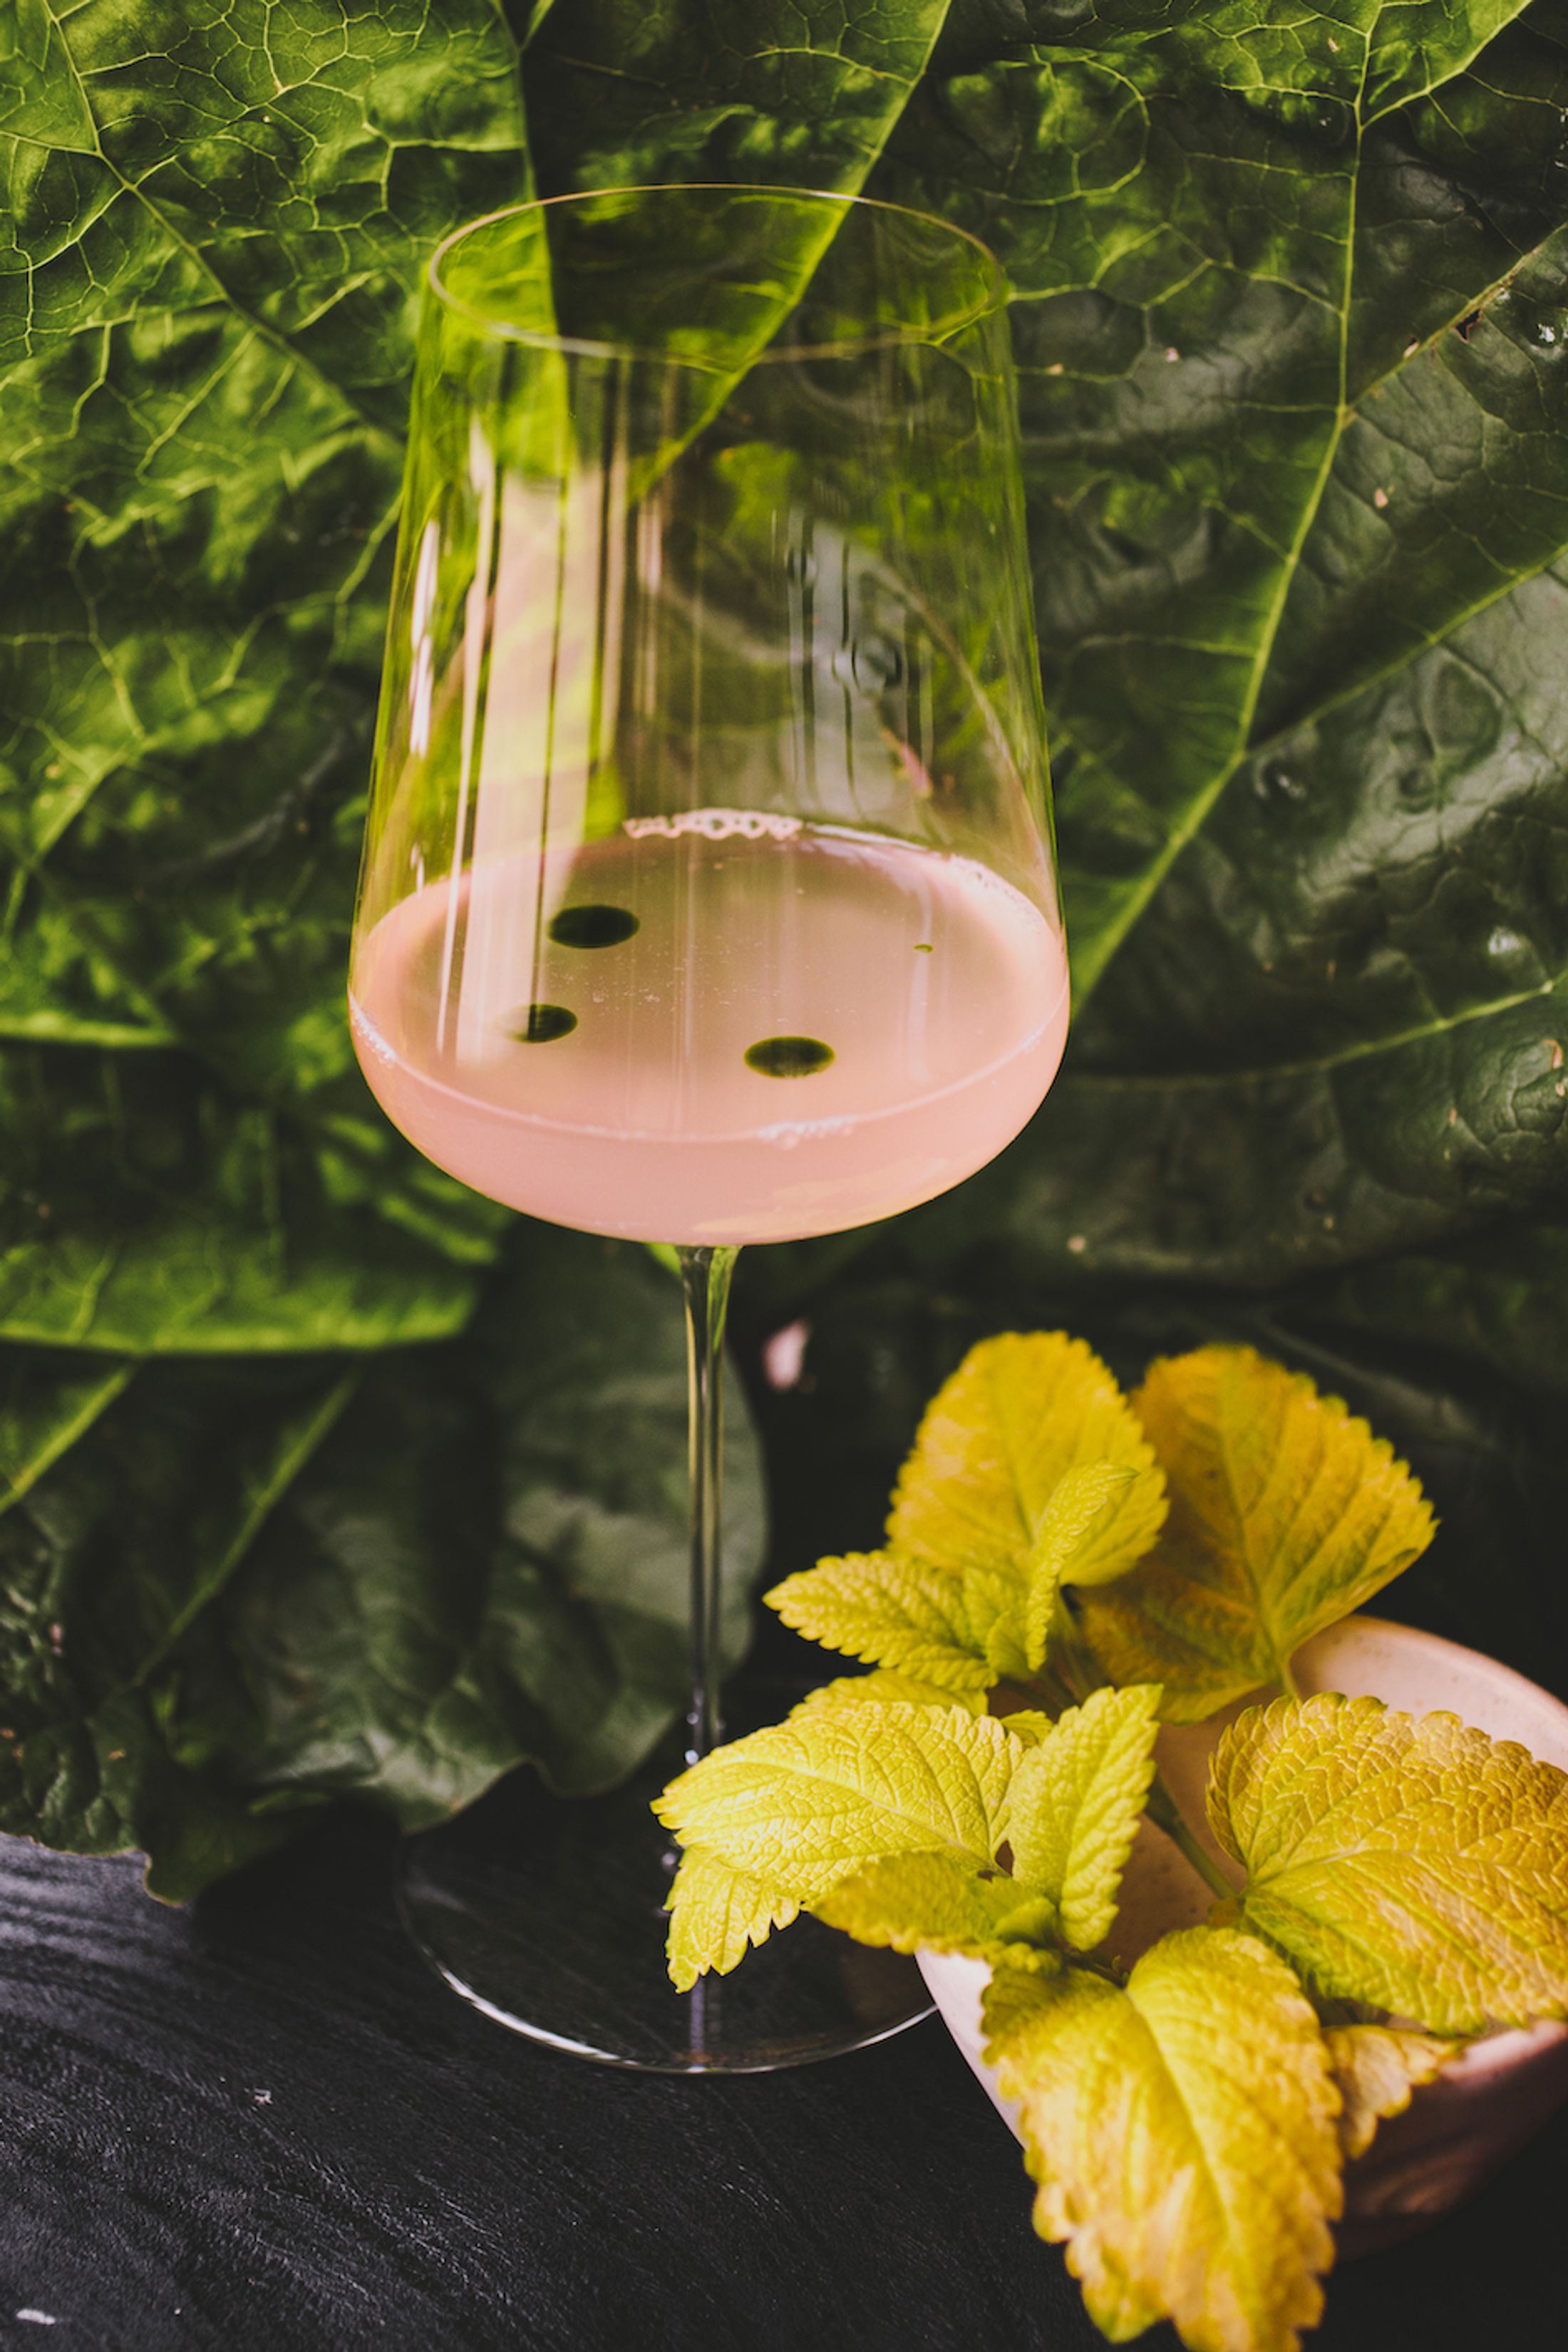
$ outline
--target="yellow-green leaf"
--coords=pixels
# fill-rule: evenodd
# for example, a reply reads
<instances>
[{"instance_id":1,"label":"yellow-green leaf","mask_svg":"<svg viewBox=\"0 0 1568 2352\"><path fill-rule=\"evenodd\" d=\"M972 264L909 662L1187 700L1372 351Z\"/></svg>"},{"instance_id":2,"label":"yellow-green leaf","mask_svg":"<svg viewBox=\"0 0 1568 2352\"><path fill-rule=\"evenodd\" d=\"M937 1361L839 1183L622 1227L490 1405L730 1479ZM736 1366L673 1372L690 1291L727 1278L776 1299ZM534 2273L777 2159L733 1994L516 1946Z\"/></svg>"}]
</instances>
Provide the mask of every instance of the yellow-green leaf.
<instances>
[{"instance_id":1,"label":"yellow-green leaf","mask_svg":"<svg viewBox=\"0 0 1568 2352\"><path fill-rule=\"evenodd\" d=\"M877 1553L827 1559L784 1580L764 1596L788 1626L833 1651L905 1672L952 1691L982 1691L994 1677L986 1664L984 1641L975 1644L961 1581L923 1563Z\"/></svg>"},{"instance_id":2,"label":"yellow-green leaf","mask_svg":"<svg viewBox=\"0 0 1568 2352\"><path fill-rule=\"evenodd\" d=\"M1155 1549L1112 1591L1084 1597L1081 1628L1112 1682L1162 1681L1169 1719L1200 1720L1247 1691L1286 1679L1289 1658L1302 1643L1375 1594L1426 1548L1435 1522L1418 1485L1393 1452L1336 1399L1320 1396L1312 1383L1245 1348L1212 1347L1154 1364L1134 1403L1170 1484L1170 1516Z\"/></svg>"},{"instance_id":3,"label":"yellow-green leaf","mask_svg":"<svg viewBox=\"0 0 1568 2352\"><path fill-rule=\"evenodd\" d=\"M929 1406L895 1492L888 1535L894 1550L958 1572L970 1566L1008 1568L1026 1580L1041 1523L1063 1475L1087 1465L1110 1464L1133 1474L1117 1498L1109 1503L1072 1570L1073 1581L1089 1585L1120 1575L1149 1548L1165 1516L1163 1480L1142 1432L1110 1371L1083 1341L1060 1333L1004 1334L974 1347Z\"/></svg>"},{"instance_id":4,"label":"yellow-green leaf","mask_svg":"<svg viewBox=\"0 0 1568 2352\"><path fill-rule=\"evenodd\" d=\"M999 1970L984 2002L988 2051L1005 2094L1019 2102L1030 2168L1038 2186L1035 2224L1045 2238L1068 2242L1068 2260L1100 2330L1119 2342L1168 2315L1192 2352L1296 2352L1298 2330L1317 2321L1323 2301L1316 2275L1333 2257L1329 2224L1341 2207L1338 2099L1318 2021L1288 1967L1253 1937L1203 1927L1165 1937L1135 1965L1125 1990L1077 1967L1053 1978Z\"/></svg>"},{"instance_id":5,"label":"yellow-green leaf","mask_svg":"<svg viewBox=\"0 0 1568 2352\"><path fill-rule=\"evenodd\" d=\"M962 1953L996 1964L1050 1970L1060 1966L1059 1954L1035 1940L1049 1937L1054 1919L1052 1906L1028 1895L1005 1875L983 1876L973 1864L950 1853L921 1853L894 1855L840 1883L811 1906L817 1916L861 1942L910 1953L922 1948Z\"/></svg>"},{"instance_id":6,"label":"yellow-green leaf","mask_svg":"<svg viewBox=\"0 0 1568 2352\"><path fill-rule=\"evenodd\" d=\"M1025 1620L1026 1588L1023 1579L1010 1568L994 1568L974 1562L963 1570L961 1587L971 1642L986 1666L986 1685L1026 1675L1029 1670L1026 1648Z\"/></svg>"},{"instance_id":7,"label":"yellow-green leaf","mask_svg":"<svg viewBox=\"0 0 1568 2352\"><path fill-rule=\"evenodd\" d=\"M1406 2110L1415 2089L1434 2079L1459 2045L1409 2030L1364 2024L1330 2029L1326 2033L1331 2063L1342 2101L1338 2131L1346 2160L1361 2156L1372 2143L1380 2121Z\"/></svg>"},{"instance_id":8,"label":"yellow-green leaf","mask_svg":"<svg viewBox=\"0 0 1568 2352\"><path fill-rule=\"evenodd\" d=\"M1005 1832L1005 1796L1023 1747L994 1718L889 1702L879 1706L817 1706L714 1751L670 1783L654 1809L683 1844L708 1847L731 1867L780 1887L804 1904L814 1904L842 1878L890 1853L952 1851L981 1865L989 1864Z\"/></svg>"},{"instance_id":9,"label":"yellow-green leaf","mask_svg":"<svg viewBox=\"0 0 1568 2352\"><path fill-rule=\"evenodd\" d=\"M984 1692L977 1690L956 1692L915 1675L892 1669L875 1669L861 1675L838 1677L811 1692L792 1709L792 1716L814 1707L898 1704L949 1707L956 1705L975 1715L985 1712Z\"/></svg>"},{"instance_id":10,"label":"yellow-green leaf","mask_svg":"<svg viewBox=\"0 0 1568 2352\"><path fill-rule=\"evenodd\" d=\"M1131 1484L1135 1474L1125 1467L1104 1462L1086 1465L1062 1475L1042 1514L1026 1566L1027 1587L1025 1606L1026 1662L1028 1671L1037 1673L1045 1662L1061 1582L1080 1581L1079 1562L1093 1560L1101 1517Z\"/></svg>"},{"instance_id":11,"label":"yellow-green leaf","mask_svg":"<svg viewBox=\"0 0 1568 2352\"><path fill-rule=\"evenodd\" d=\"M682 1855L666 1907L671 1916L667 1942L667 1965L676 1990L688 1991L704 1972L731 1972L751 1947L762 1945L773 1927L788 1926L798 1914L799 1902L773 1885L731 1868L721 1857L700 1847L689 1847Z\"/></svg>"},{"instance_id":12,"label":"yellow-green leaf","mask_svg":"<svg viewBox=\"0 0 1568 2352\"><path fill-rule=\"evenodd\" d=\"M1062 1936L1076 1949L1089 1951L1108 1935L1115 1915L1117 1893L1152 1774L1159 1686L1139 1685L1123 1691L1101 1690L1061 1716L1053 1729L1025 1753L1015 1774L1009 1802L1008 1834L1015 1878L1048 1897L1057 1909Z\"/></svg>"},{"instance_id":13,"label":"yellow-green leaf","mask_svg":"<svg viewBox=\"0 0 1568 2352\"><path fill-rule=\"evenodd\" d=\"M1568 1775L1441 1712L1415 1718L1371 1699L1322 1696L1251 1709L1223 1733L1213 1763L1208 1811L1217 1838L1248 1872L1243 1908L1247 1922L1286 1952L1324 1995L1365 2002L1444 2034L1468 2034L1568 2013Z\"/></svg>"}]
</instances>

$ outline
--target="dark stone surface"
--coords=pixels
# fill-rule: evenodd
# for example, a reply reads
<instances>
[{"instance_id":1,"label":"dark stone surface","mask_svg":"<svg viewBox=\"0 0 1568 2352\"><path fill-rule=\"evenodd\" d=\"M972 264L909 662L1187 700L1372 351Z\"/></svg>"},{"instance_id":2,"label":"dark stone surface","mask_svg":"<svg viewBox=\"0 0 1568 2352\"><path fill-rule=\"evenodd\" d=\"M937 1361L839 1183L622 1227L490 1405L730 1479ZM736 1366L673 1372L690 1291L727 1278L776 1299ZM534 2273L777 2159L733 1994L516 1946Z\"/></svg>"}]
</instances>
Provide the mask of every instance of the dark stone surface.
<instances>
[{"instance_id":1,"label":"dark stone surface","mask_svg":"<svg viewBox=\"0 0 1568 2352\"><path fill-rule=\"evenodd\" d=\"M852 2059L771 2077L710 2082L626 2077L541 2053L468 2013L404 1944L390 1905L392 1841L371 1823L337 1822L180 1914L145 1898L133 1864L64 1861L11 1841L2 1843L0 2345L76 2352L590 2352L630 2343L641 2352L1084 2352L1097 2347L1058 2252L1034 2240L1017 2153L934 2021ZM1563 2341L1564 2124L1560 2121L1485 2197L1425 2239L1342 2270L1331 2283L1320 2352L1510 2352ZM1163 2329L1143 2339L1150 2352L1175 2352Z\"/></svg>"}]
</instances>

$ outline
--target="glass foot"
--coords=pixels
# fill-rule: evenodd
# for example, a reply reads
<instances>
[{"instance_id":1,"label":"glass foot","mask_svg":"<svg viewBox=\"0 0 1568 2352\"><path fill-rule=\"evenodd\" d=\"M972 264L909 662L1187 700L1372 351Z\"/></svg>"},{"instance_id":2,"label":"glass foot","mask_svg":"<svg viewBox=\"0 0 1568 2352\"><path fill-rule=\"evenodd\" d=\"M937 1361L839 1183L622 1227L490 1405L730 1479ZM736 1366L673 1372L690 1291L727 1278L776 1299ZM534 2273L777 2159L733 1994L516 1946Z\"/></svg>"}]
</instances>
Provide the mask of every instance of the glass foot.
<instances>
[{"instance_id":1,"label":"glass foot","mask_svg":"<svg viewBox=\"0 0 1568 2352\"><path fill-rule=\"evenodd\" d=\"M666 1903L676 1858L648 1804L681 1764L672 1750L605 1798L569 1801L550 1797L529 1769L516 1771L461 1817L407 1842L400 1889L402 1915L416 1946L450 1986L490 2019L552 2048L614 2065L662 2073L755 2073L823 2059L882 2040L930 2013L931 2002L913 1960L862 1946L805 1916L749 1955L731 1976L708 1978L684 1996L672 1990L665 1968Z\"/></svg>"}]
</instances>

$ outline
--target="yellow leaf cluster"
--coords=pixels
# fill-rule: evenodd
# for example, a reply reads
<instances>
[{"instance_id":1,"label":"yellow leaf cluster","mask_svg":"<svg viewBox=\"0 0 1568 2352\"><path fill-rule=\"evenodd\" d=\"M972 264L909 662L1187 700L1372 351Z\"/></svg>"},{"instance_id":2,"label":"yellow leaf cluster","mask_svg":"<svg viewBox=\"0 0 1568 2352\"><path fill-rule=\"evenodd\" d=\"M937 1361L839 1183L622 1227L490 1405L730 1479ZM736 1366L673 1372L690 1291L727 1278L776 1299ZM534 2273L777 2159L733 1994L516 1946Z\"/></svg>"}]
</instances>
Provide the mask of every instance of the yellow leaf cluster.
<instances>
[{"instance_id":1,"label":"yellow leaf cluster","mask_svg":"<svg viewBox=\"0 0 1568 2352\"><path fill-rule=\"evenodd\" d=\"M1151 1449L1110 1373L1085 1344L1059 1333L1002 1336L975 1347L932 1402L897 1485L884 1551L828 1559L784 1580L765 1597L788 1625L834 1651L917 1677L963 1696L1038 1671L1046 1657L1061 1585L1094 1585L1125 1571L1152 1540L1164 1517L1164 1483Z\"/></svg>"},{"instance_id":2,"label":"yellow leaf cluster","mask_svg":"<svg viewBox=\"0 0 1568 2352\"><path fill-rule=\"evenodd\" d=\"M1031 1969L1058 1967L1062 1948L1088 1949L1105 1935L1152 1769L1157 1690L1102 1691L1054 1724L1040 1717L1026 1742L994 1717L883 1695L854 1704L820 1692L781 1724L720 1748L672 1781L655 1809L686 1850L670 1898L669 1969L679 1990L708 1969L724 1972L804 1906L867 1943L957 1950Z\"/></svg>"},{"instance_id":3,"label":"yellow leaf cluster","mask_svg":"<svg viewBox=\"0 0 1568 2352\"><path fill-rule=\"evenodd\" d=\"M1262 1685L1289 1686L1290 1658L1300 1644L1383 1589L1426 1548L1435 1522L1409 1470L1342 1402L1247 1348L1214 1346L1155 1363L1131 1405L1093 1351L1063 1333L1006 1334L976 1346L931 1402L896 1486L884 1551L828 1559L784 1581L766 1596L790 1626L837 1652L909 1675L965 1697L1037 1675L1063 1631L1111 1683L1161 1682L1169 1719L1196 1721Z\"/></svg>"},{"instance_id":4,"label":"yellow leaf cluster","mask_svg":"<svg viewBox=\"0 0 1568 2352\"><path fill-rule=\"evenodd\" d=\"M1131 1406L1081 1341L1010 1334L975 1349L932 1402L899 1481L883 1551L826 1559L768 1596L787 1623L873 1668L816 1691L784 1723L718 1751L675 1780L657 1809L686 1849L671 1897L670 1971L679 1987L730 1967L802 1907L868 1945L963 1953L989 1962L988 2053L1021 2114L1042 2233L1063 2242L1093 2318L1116 2341L1168 2316L1192 2352L1292 2352L1319 2315L1343 2166L1474 2032L1568 2012L1568 1777L1441 1715L1415 1721L1370 1701L1281 1698L1233 1724L1216 1748L1209 1801L1214 1830L1248 1880L1204 1927L1167 1936L1125 1973L1109 1953L1122 1873L1151 1790L1157 1715L1194 1721L1262 1685L1289 1685L1293 1651L1399 1573L1430 1540L1433 1516L1407 1469L1344 1405L1247 1349L1211 1347L1154 1365ZM1322 2026L1302 1986L1415 2021ZM998 1718L983 1710L999 1681L1047 1701Z\"/></svg>"}]
</instances>

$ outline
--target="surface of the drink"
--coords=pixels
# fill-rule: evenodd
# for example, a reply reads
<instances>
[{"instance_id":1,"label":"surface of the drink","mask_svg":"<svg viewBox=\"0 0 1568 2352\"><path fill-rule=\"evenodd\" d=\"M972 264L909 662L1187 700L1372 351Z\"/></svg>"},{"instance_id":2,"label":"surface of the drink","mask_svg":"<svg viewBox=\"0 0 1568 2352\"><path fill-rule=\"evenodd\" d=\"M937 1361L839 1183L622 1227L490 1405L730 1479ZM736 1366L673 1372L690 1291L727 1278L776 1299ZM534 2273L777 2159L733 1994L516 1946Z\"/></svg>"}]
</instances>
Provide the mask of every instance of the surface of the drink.
<instances>
[{"instance_id":1,"label":"surface of the drink","mask_svg":"<svg viewBox=\"0 0 1568 2352\"><path fill-rule=\"evenodd\" d=\"M1050 1086L1066 1039L1068 972L1060 931L1025 894L976 863L884 837L731 812L705 811L641 822L574 852L507 858L413 890L359 940L351 991L355 1041L368 1080L392 1119L428 1158L479 1191L536 1216L601 1234L684 1243L752 1242L815 1235L890 1215L948 1189L990 1160L1019 1130Z\"/></svg>"}]
</instances>

